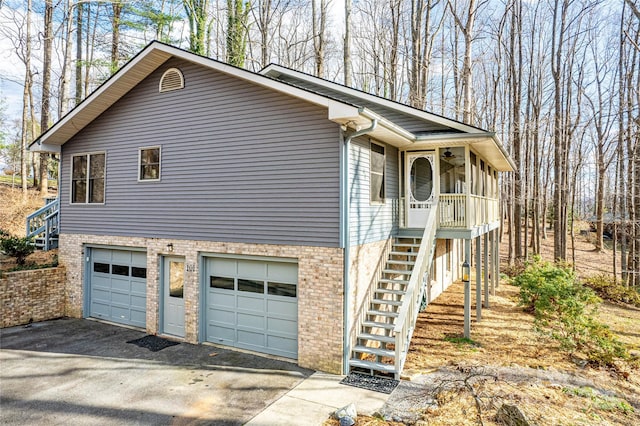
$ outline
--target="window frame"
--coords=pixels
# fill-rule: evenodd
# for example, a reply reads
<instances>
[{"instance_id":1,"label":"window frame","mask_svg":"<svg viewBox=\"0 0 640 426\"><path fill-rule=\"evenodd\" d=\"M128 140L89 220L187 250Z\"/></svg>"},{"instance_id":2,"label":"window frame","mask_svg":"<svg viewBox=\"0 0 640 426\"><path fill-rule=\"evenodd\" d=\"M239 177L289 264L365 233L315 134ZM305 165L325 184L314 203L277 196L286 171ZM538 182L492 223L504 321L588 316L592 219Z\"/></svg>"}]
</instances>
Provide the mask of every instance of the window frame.
<instances>
[{"instance_id":1,"label":"window frame","mask_svg":"<svg viewBox=\"0 0 640 426\"><path fill-rule=\"evenodd\" d=\"M106 185L107 163L107 155L106 151L96 151L94 152L86 152L74 154L71 154L69 184L69 205L104 205L106 202ZM102 177L103 183L103 187L102 202L91 202L89 197L90 193L91 167L91 157L96 155L104 155L104 160L103 173ZM74 159L77 157L86 157L86 174L84 179L85 183L85 202L74 202L74 193L73 189L74 179L73 169L74 165Z\"/></svg>"},{"instance_id":2,"label":"window frame","mask_svg":"<svg viewBox=\"0 0 640 426\"><path fill-rule=\"evenodd\" d=\"M138 182L157 182L161 181L162 159L162 148L161 144L156 146L150 146L140 147L138 150L138 158L137 167L138 169L137 174L137 178ZM141 175L142 175L142 150L150 150L152 149L158 149L158 177L154 179L143 179Z\"/></svg>"},{"instance_id":3,"label":"window frame","mask_svg":"<svg viewBox=\"0 0 640 426\"><path fill-rule=\"evenodd\" d=\"M370 205L384 205L386 202L386 173L387 175L386 168L387 161L386 154L386 146L382 144L374 142L370 140L369 153L369 199ZM373 170L373 160L372 162L373 147L374 145L382 149L383 160L382 169L382 173ZM381 175L382 177L382 195L381 199L374 200L373 197L374 192L372 182L372 174Z\"/></svg>"}]
</instances>

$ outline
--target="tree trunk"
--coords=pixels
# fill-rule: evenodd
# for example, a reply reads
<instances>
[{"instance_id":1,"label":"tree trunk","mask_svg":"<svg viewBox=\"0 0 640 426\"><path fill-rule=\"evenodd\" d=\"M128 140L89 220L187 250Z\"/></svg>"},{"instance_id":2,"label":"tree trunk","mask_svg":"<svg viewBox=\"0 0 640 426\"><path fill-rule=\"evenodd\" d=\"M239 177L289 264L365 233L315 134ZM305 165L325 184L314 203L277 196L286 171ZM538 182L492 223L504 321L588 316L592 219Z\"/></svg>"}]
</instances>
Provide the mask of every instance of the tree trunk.
<instances>
[{"instance_id":1,"label":"tree trunk","mask_svg":"<svg viewBox=\"0 0 640 426\"><path fill-rule=\"evenodd\" d=\"M44 42L43 74L42 89L41 120L40 132L43 133L48 129L50 118L50 100L51 70L51 60L53 40L53 0L45 0L44 27L44 32L43 36ZM48 194L48 153L40 152L39 185L39 189L42 194Z\"/></svg>"},{"instance_id":2,"label":"tree trunk","mask_svg":"<svg viewBox=\"0 0 640 426\"><path fill-rule=\"evenodd\" d=\"M121 17L124 4L120 0L116 0L111 2L112 8L112 35L111 46L110 69L110 73L113 74L118 70L119 66L119 60L120 58L119 51L120 33Z\"/></svg>"},{"instance_id":3,"label":"tree trunk","mask_svg":"<svg viewBox=\"0 0 640 426\"><path fill-rule=\"evenodd\" d=\"M345 27L343 60L344 72L344 83L347 87L351 87L353 83L352 80L352 76L353 72L352 68L351 47L351 20L352 0L345 0Z\"/></svg>"},{"instance_id":4,"label":"tree trunk","mask_svg":"<svg viewBox=\"0 0 640 426\"><path fill-rule=\"evenodd\" d=\"M77 106L83 98L83 90L82 74L83 76L82 67L83 67L82 56L83 28L83 1L78 0L76 6L76 52L75 75L75 105Z\"/></svg>"}]
</instances>

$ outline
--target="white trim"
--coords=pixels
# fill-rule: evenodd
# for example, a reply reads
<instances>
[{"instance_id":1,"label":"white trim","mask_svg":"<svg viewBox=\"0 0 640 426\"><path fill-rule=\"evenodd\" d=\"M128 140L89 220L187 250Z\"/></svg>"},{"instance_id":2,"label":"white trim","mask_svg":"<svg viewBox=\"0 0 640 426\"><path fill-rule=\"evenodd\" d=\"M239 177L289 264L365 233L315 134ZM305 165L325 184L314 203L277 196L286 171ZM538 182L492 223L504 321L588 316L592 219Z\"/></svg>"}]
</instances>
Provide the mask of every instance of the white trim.
<instances>
[{"instance_id":1,"label":"white trim","mask_svg":"<svg viewBox=\"0 0 640 426\"><path fill-rule=\"evenodd\" d=\"M157 182L161 181L162 159L162 145L155 145L153 146L146 146L138 148L137 176L137 181L142 183L151 182ZM152 149L159 149L158 157L159 155L158 162L158 177L154 179L141 179L141 150L150 150Z\"/></svg>"},{"instance_id":2,"label":"white trim","mask_svg":"<svg viewBox=\"0 0 640 426\"><path fill-rule=\"evenodd\" d=\"M107 182L106 178L107 162L107 155L106 151L96 151L92 152L88 152L72 154L70 160L69 193L69 200L68 204L76 206L105 205L106 203L106 186ZM91 159L90 161L91 155L99 155L104 154L103 186L103 203L93 203L89 202L89 186ZM82 203L78 202L73 202L73 159L77 156L85 156L87 159L86 180L85 199L86 201Z\"/></svg>"},{"instance_id":3,"label":"white trim","mask_svg":"<svg viewBox=\"0 0 640 426\"><path fill-rule=\"evenodd\" d=\"M480 129L457 121L442 117L420 110L383 98L323 79L317 78L307 74L280 66L276 64L270 64L258 72L266 76L272 76L276 78L282 74L294 77L319 86L326 88L343 92L389 108L397 110L415 117L427 120L459 130L469 133L477 133Z\"/></svg>"},{"instance_id":4,"label":"white trim","mask_svg":"<svg viewBox=\"0 0 640 426\"><path fill-rule=\"evenodd\" d=\"M369 139L369 204L378 206L386 204L387 194L387 179L385 179L387 174L386 168L387 162L387 149L386 145L379 143ZM380 174L372 171L372 149L373 145L381 147L383 151L383 164L382 179L383 191L384 195L381 201L376 200L372 200L372 186L371 173Z\"/></svg>"}]
</instances>

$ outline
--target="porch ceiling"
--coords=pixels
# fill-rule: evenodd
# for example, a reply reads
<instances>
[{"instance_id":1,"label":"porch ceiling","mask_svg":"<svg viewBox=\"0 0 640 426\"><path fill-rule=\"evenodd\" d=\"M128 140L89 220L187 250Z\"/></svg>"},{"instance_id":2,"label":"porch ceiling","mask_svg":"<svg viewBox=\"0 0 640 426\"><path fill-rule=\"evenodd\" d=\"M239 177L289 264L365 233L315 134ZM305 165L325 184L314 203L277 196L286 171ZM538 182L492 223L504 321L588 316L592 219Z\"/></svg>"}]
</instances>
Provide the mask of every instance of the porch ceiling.
<instances>
[{"instance_id":1,"label":"porch ceiling","mask_svg":"<svg viewBox=\"0 0 640 426\"><path fill-rule=\"evenodd\" d=\"M504 148L495 134L490 132L483 132L479 133L456 134L450 135L445 134L423 135L418 135L415 142L411 145L410 149L428 149L449 147L459 145L469 145L494 168L501 172L507 172L514 171L516 167L509 155Z\"/></svg>"}]
</instances>

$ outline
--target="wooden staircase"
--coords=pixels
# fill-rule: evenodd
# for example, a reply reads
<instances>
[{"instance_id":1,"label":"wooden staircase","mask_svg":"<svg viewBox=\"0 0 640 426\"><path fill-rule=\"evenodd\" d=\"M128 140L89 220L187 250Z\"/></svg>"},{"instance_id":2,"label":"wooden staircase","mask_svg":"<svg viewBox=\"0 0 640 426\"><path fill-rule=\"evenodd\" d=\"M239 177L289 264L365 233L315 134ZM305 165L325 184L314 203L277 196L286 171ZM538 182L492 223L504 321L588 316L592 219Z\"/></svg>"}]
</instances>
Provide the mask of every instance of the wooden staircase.
<instances>
[{"instance_id":1,"label":"wooden staircase","mask_svg":"<svg viewBox=\"0 0 640 426\"><path fill-rule=\"evenodd\" d=\"M47 251L58 247L59 215L59 198L47 200L46 205L28 216L26 220L26 234L27 238L32 238L36 249Z\"/></svg>"},{"instance_id":2,"label":"wooden staircase","mask_svg":"<svg viewBox=\"0 0 640 426\"><path fill-rule=\"evenodd\" d=\"M349 364L351 371L358 371L373 375L394 375L396 371L396 356L394 331L399 314L399 310L402 305L420 246L421 238L404 237L396 239L393 244L381 276L378 282L366 314L366 319L362 323L356 338L356 344L352 348Z\"/></svg>"}]
</instances>

